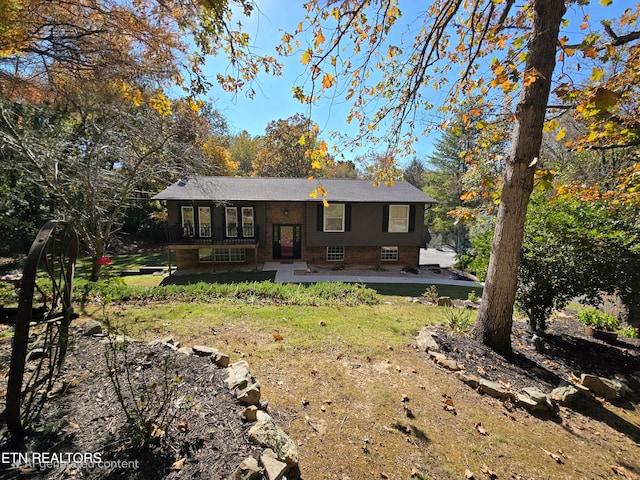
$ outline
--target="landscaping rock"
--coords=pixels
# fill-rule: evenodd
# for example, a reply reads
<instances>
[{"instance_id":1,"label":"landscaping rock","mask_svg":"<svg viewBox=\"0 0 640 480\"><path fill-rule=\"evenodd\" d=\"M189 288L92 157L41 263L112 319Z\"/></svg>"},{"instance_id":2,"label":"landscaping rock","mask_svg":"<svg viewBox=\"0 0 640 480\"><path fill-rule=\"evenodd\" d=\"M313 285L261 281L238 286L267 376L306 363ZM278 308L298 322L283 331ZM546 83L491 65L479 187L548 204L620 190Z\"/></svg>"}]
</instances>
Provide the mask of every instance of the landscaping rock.
<instances>
[{"instance_id":1,"label":"landscaping rock","mask_svg":"<svg viewBox=\"0 0 640 480\"><path fill-rule=\"evenodd\" d=\"M260 405L260 384L250 372L247 362L243 361L239 361L229 366L228 369L227 386L234 391L239 402L244 405Z\"/></svg>"},{"instance_id":2,"label":"landscaping rock","mask_svg":"<svg viewBox=\"0 0 640 480\"><path fill-rule=\"evenodd\" d=\"M543 412L548 410L549 408L547 403L538 401L533 398L527 394L523 392L518 392L516 395L516 401L517 405L531 412Z\"/></svg>"},{"instance_id":3,"label":"landscaping rock","mask_svg":"<svg viewBox=\"0 0 640 480\"><path fill-rule=\"evenodd\" d=\"M470 387L474 389L478 388L479 384L479 379L477 376L473 375L469 375L465 372L463 371L460 371L456 372L456 377L461 381Z\"/></svg>"},{"instance_id":4,"label":"landscaping rock","mask_svg":"<svg viewBox=\"0 0 640 480\"><path fill-rule=\"evenodd\" d=\"M297 466L299 459L298 449L295 443L285 432L275 425L274 421L266 412L259 410L257 413L257 421L250 429L248 433L249 440L256 444L272 449L275 454L277 459L285 463L290 467Z\"/></svg>"},{"instance_id":5,"label":"landscaping rock","mask_svg":"<svg viewBox=\"0 0 640 480\"><path fill-rule=\"evenodd\" d=\"M431 351L431 349L428 353L430 358L436 362L437 364L439 361L443 361L447 359L446 355L442 353L435 351Z\"/></svg>"},{"instance_id":6,"label":"landscaping rock","mask_svg":"<svg viewBox=\"0 0 640 480\"><path fill-rule=\"evenodd\" d=\"M169 336L162 339L156 339L150 342L149 341L149 345L154 346L159 345L173 350L177 350L179 347L179 342L176 342L174 338L171 336Z\"/></svg>"},{"instance_id":7,"label":"landscaping rock","mask_svg":"<svg viewBox=\"0 0 640 480\"><path fill-rule=\"evenodd\" d=\"M87 336L96 335L102 334L102 326L100 322L95 320L90 320L85 322L81 327L83 335Z\"/></svg>"},{"instance_id":8,"label":"landscaping rock","mask_svg":"<svg viewBox=\"0 0 640 480\"><path fill-rule=\"evenodd\" d=\"M550 411L555 408L548 395L536 387L527 387L516 395L516 400L518 405L532 412L539 412Z\"/></svg>"},{"instance_id":9,"label":"landscaping rock","mask_svg":"<svg viewBox=\"0 0 640 480\"><path fill-rule=\"evenodd\" d=\"M248 457L237 467L232 476L232 480L257 480L261 478L262 469L260 468L256 459L252 456Z\"/></svg>"},{"instance_id":10,"label":"landscaping rock","mask_svg":"<svg viewBox=\"0 0 640 480\"><path fill-rule=\"evenodd\" d=\"M526 387L522 389L524 393L534 400L539 403L546 403L548 400L547 394L542 391L536 387Z\"/></svg>"},{"instance_id":11,"label":"landscaping rock","mask_svg":"<svg viewBox=\"0 0 640 480\"><path fill-rule=\"evenodd\" d=\"M419 332L416 338L416 345L419 350L427 352L428 351L439 351L439 346L433 337L434 337L434 332L427 327L423 327Z\"/></svg>"},{"instance_id":12,"label":"landscaping rock","mask_svg":"<svg viewBox=\"0 0 640 480\"><path fill-rule=\"evenodd\" d=\"M279 461L275 456L274 452L267 448L261 457L260 461L264 469L264 471L268 480L282 480L289 467L286 463Z\"/></svg>"},{"instance_id":13,"label":"landscaping rock","mask_svg":"<svg viewBox=\"0 0 640 480\"><path fill-rule=\"evenodd\" d=\"M214 348L208 346L200 345L195 345L191 348L195 354L199 356L210 356L217 352L218 351Z\"/></svg>"},{"instance_id":14,"label":"landscaping rock","mask_svg":"<svg viewBox=\"0 0 640 480\"><path fill-rule=\"evenodd\" d=\"M561 404L567 406L572 404L578 397L582 395L582 391L571 385L567 385L565 386L557 387L550 393L550 397Z\"/></svg>"},{"instance_id":15,"label":"landscaping rock","mask_svg":"<svg viewBox=\"0 0 640 480\"><path fill-rule=\"evenodd\" d=\"M444 358L446 359L441 359L436 361L437 364L453 372L459 371L463 370L463 367L454 360L452 359Z\"/></svg>"},{"instance_id":16,"label":"landscaping rock","mask_svg":"<svg viewBox=\"0 0 640 480\"><path fill-rule=\"evenodd\" d=\"M217 351L211 355L211 360L215 365L219 367L224 368L228 367L230 363L230 359L229 355L221 353Z\"/></svg>"},{"instance_id":17,"label":"landscaping rock","mask_svg":"<svg viewBox=\"0 0 640 480\"><path fill-rule=\"evenodd\" d=\"M496 398L502 399L503 398L509 398L513 396L513 393L509 391L500 383L483 378L480 378L478 387L481 392Z\"/></svg>"},{"instance_id":18,"label":"landscaping rock","mask_svg":"<svg viewBox=\"0 0 640 480\"><path fill-rule=\"evenodd\" d=\"M439 297L437 301L437 305L440 306L448 307L452 307L453 304L451 298L449 297Z\"/></svg>"},{"instance_id":19,"label":"landscaping rock","mask_svg":"<svg viewBox=\"0 0 640 480\"><path fill-rule=\"evenodd\" d=\"M251 406L252 405L256 406L260 405L260 397L261 395L259 382L256 381L255 383L251 384L244 389L238 390L236 393L238 401L243 405Z\"/></svg>"},{"instance_id":20,"label":"landscaping rock","mask_svg":"<svg viewBox=\"0 0 640 480\"><path fill-rule=\"evenodd\" d=\"M628 387L618 380L613 380L588 374L581 374L581 383L593 393L606 399L607 400L613 400L625 397L629 390Z\"/></svg>"},{"instance_id":21,"label":"landscaping rock","mask_svg":"<svg viewBox=\"0 0 640 480\"><path fill-rule=\"evenodd\" d=\"M257 421L257 417L258 407L254 405L250 405L242 411L241 416L245 421L249 422L253 422Z\"/></svg>"},{"instance_id":22,"label":"landscaping rock","mask_svg":"<svg viewBox=\"0 0 640 480\"><path fill-rule=\"evenodd\" d=\"M256 382L255 377L250 373L248 363L242 360L228 366L228 371L227 384L230 389L234 390L247 388L245 387Z\"/></svg>"}]
</instances>

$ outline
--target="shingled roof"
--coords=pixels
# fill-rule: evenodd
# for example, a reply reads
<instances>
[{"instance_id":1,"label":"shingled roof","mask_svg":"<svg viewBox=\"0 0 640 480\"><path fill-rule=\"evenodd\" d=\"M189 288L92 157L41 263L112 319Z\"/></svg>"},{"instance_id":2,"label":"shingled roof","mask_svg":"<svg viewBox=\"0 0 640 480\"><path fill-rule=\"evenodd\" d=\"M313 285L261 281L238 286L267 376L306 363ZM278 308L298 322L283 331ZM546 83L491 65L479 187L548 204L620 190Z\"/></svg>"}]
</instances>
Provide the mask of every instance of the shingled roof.
<instances>
[{"instance_id":1,"label":"shingled roof","mask_svg":"<svg viewBox=\"0 0 640 480\"><path fill-rule=\"evenodd\" d=\"M310 202L318 201L309 195L320 183L327 192L328 202L419 203L432 204L438 202L407 182L397 181L390 186L383 185L375 187L370 180L338 179L318 179L311 181L304 178L265 178L243 177L216 177L200 176L178 181L153 197L157 200L218 201L271 201Z\"/></svg>"}]
</instances>

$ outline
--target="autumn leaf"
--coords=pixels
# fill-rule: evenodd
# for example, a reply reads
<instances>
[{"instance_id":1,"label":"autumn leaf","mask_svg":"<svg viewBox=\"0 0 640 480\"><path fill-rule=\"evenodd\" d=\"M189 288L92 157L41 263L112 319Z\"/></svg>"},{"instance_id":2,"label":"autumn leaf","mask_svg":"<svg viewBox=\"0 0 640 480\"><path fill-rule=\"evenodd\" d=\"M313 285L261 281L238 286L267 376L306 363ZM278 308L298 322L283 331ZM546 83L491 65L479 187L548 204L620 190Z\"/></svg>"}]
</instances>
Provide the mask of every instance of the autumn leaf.
<instances>
[{"instance_id":1,"label":"autumn leaf","mask_svg":"<svg viewBox=\"0 0 640 480\"><path fill-rule=\"evenodd\" d=\"M283 336L278 333L277 333L273 335L274 339L276 342L281 341L283 340Z\"/></svg>"},{"instance_id":2,"label":"autumn leaf","mask_svg":"<svg viewBox=\"0 0 640 480\"><path fill-rule=\"evenodd\" d=\"M481 466L481 471L491 479L497 479L498 477L497 473L489 468L486 464L483 464L482 468Z\"/></svg>"},{"instance_id":3,"label":"autumn leaf","mask_svg":"<svg viewBox=\"0 0 640 480\"><path fill-rule=\"evenodd\" d=\"M622 476L628 479L632 479L633 478L629 472L628 470L623 467L616 465L617 466L612 466L611 468L614 473L619 476Z\"/></svg>"},{"instance_id":4,"label":"autumn leaf","mask_svg":"<svg viewBox=\"0 0 640 480\"><path fill-rule=\"evenodd\" d=\"M457 415L457 412L453 402L450 396L446 394L443 394L443 401L442 399L444 410L453 413L451 414Z\"/></svg>"},{"instance_id":5,"label":"autumn leaf","mask_svg":"<svg viewBox=\"0 0 640 480\"><path fill-rule=\"evenodd\" d=\"M604 75L605 73L604 69L594 68L591 75L590 80L594 82L599 82Z\"/></svg>"},{"instance_id":6,"label":"autumn leaf","mask_svg":"<svg viewBox=\"0 0 640 480\"><path fill-rule=\"evenodd\" d=\"M186 462L186 457L183 457L172 464L172 468L175 470L182 470L184 466L185 460Z\"/></svg>"},{"instance_id":7,"label":"autumn leaf","mask_svg":"<svg viewBox=\"0 0 640 480\"><path fill-rule=\"evenodd\" d=\"M315 33L315 42L314 44L315 48L318 48L321 44L325 42L326 39L323 34L322 29L320 29L316 32Z\"/></svg>"},{"instance_id":8,"label":"autumn leaf","mask_svg":"<svg viewBox=\"0 0 640 480\"><path fill-rule=\"evenodd\" d=\"M550 457L555 461L560 464L561 464L565 463L562 461L561 455L545 450L547 449L542 448L543 451Z\"/></svg>"},{"instance_id":9,"label":"autumn leaf","mask_svg":"<svg viewBox=\"0 0 640 480\"><path fill-rule=\"evenodd\" d=\"M488 436L489 434L487 430L483 427L481 423L476 423L474 426L477 432L484 436Z\"/></svg>"},{"instance_id":10,"label":"autumn leaf","mask_svg":"<svg viewBox=\"0 0 640 480\"><path fill-rule=\"evenodd\" d=\"M322 82L322 87L325 88L329 88L335 84L335 80L334 76L330 73L326 73L323 77Z\"/></svg>"},{"instance_id":11,"label":"autumn leaf","mask_svg":"<svg viewBox=\"0 0 640 480\"><path fill-rule=\"evenodd\" d=\"M301 61L302 64L307 65L309 64L311 60L312 54L311 50L308 49L302 54Z\"/></svg>"}]
</instances>

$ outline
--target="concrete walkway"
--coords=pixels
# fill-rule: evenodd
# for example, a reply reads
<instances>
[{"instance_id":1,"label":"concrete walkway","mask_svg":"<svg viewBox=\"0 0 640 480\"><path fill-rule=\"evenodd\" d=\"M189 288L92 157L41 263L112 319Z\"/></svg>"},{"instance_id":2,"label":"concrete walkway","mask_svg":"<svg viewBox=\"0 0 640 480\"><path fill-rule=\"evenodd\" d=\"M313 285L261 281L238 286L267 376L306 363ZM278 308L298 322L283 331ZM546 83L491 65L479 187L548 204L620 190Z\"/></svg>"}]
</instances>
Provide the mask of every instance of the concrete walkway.
<instances>
[{"instance_id":1,"label":"concrete walkway","mask_svg":"<svg viewBox=\"0 0 640 480\"><path fill-rule=\"evenodd\" d=\"M338 274L334 275L315 275L311 273L304 273L296 275L296 271L302 272L306 271L308 267L306 262L298 261L293 262L266 262L261 270L266 271L276 271L274 282L279 283L298 283L341 282L370 284L375 283L436 284L472 287L477 286L481 286L483 284L469 280L459 280L444 278L418 276L414 274L408 273L401 276L378 276L374 275L352 276L342 275Z\"/></svg>"}]
</instances>

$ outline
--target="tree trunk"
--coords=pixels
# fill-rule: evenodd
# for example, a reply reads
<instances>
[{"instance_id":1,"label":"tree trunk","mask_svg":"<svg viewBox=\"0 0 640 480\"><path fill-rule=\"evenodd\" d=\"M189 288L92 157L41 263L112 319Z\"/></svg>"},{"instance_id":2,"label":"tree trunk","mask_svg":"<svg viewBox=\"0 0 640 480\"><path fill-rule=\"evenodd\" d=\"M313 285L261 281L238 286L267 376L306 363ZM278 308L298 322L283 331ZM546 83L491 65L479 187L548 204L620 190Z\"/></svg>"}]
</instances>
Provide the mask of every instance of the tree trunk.
<instances>
[{"instance_id":1,"label":"tree trunk","mask_svg":"<svg viewBox=\"0 0 640 480\"><path fill-rule=\"evenodd\" d=\"M504 185L499 209L486 281L477 322L473 332L475 338L496 351L511 352L511 333L515 298L517 286L517 276L527 207L532 189L536 161L540 151L544 123L555 59L560 23L566 10L564 0L533 0L533 29L528 51L529 57L524 71L537 74L536 81L522 88L516 109L510 152L506 167Z\"/></svg>"}]
</instances>

